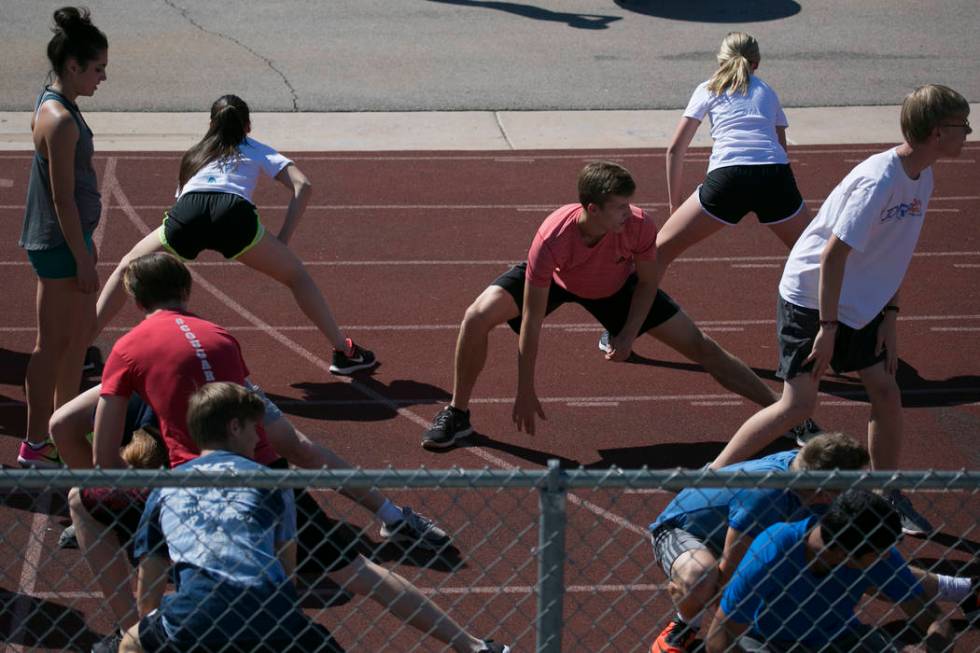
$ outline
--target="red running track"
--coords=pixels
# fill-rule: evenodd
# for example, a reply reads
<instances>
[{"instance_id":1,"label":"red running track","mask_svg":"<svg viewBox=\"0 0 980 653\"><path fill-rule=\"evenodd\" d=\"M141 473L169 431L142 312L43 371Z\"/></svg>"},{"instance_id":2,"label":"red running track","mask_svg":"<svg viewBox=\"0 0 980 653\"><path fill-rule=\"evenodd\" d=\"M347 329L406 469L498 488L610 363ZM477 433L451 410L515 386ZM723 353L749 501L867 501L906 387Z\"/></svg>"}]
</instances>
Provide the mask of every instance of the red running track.
<instances>
[{"instance_id":1,"label":"red running track","mask_svg":"<svg viewBox=\"0 0 980 653\"><path fill-rule=\"evenodd\" d=\"M293 243L352 337L376 351L383 364L374 373L348 381L327 374L327 347L281 287L243 267L207 253L194 266L197 277L192 310L231 329L241 342L254 377L302 430L362 467L540 467L553 456L572 466L695 467L710 460L755 407L722 389L705 373L649 338L639 341L632 363L607 363L595 349L598 328L577 306L565 307L548 319L538 363L538 390L548 418L534 438L515 431L509 417L516 378L515 336L503 328L492 333L489 359L472 403L477 434L469 446L433 454L418 447L423 426L449 397L456 330L466 306L502 270L525 256L531 237L549 210L575 199L574 178L584 162L598 158L617 160L632 170L640 185L635 200L661 224L665 218L663 154L649 151L560 152L404 153L302 153L295 158L314 183L314 197ZM906 430L904 468L977 469L980 426L980 293L976 285L980 254L977 145L970 144L959 160L939 162L929 216L904 289L899 344ZM667 603L642 530L670 497L665 494L624 494L599 491L570 504L566 650L643 650L668 616ZM536 497L526 492L397 492L397 498L422 509L456 534L463 565L456 569L398 567L420 587L442 587L440 601L480 633L497 633L525 650L533 649L534 563ZM751 218L687 252L671 269L663 285L707 332L776 387L773 299L786 250ZM94 631L105 631L101 599L85 594L90 577L76 552L53 549L65 510L56 495L42 511L23 495L5 496L0 590L22 614L28 604L78 630L85 620ZM21 220L29 157L22 153L0 153L0 210L7 235L0 260L6 284L0 400L0 462L13 465L24 422L22 375L34 337L33 274L15 243ZM107 209L100 238L103 277L146 229L155 227L172 200L177 154L115 153L96 157ZM793 147L793 168L812 212L849 168L883 146ZM825 426L861 435L866 429L868 406L855 376L827 377L816 418ZM341 641L352 649L377 650L398 622L385 616L375 625L347 604L322 613ZM960 511L951 496L920 495L947 533L976 539L975 510ZM947 552L942 541L905 543L908 556L926 561L948 557L947 570L979 573L969 545ZM255 195L266 225L275 232L285 204L277 189L265 183ZM129 307L99 340L104 350L139 316ZM706 151L695 151L687 161L686 182L693 190L706 165ZM412 650L419 638L401 630L389 649ZM327 494L324 500L344 514L350 503ZM0 632L18 632L11 616L0 617ZM38 574L20 561L27 552L42 565ZM370 524L362 510L349 515L359 527ZM980 645L974 630L961 641ZM416 650L434 650L430 639Z\"/></svg>"}]
</instances>

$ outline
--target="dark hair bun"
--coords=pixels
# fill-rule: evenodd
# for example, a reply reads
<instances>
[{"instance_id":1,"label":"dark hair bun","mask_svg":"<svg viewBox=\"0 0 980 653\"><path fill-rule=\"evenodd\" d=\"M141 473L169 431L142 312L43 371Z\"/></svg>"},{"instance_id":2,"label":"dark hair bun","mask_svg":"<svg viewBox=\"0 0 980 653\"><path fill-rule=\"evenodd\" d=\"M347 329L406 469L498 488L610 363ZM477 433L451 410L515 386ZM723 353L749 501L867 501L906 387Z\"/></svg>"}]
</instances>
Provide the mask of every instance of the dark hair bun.
<instances>
[{"instance_id":1,"label":"dark hair bun","mask_svg":"<svg viewBox=\"0 0 980 653\"><path fill-rule=\"evenodd\" d=\"M58 9L54 12L53 17L55 26L52 30L56 32L61 31L67 33L71 32L81 27L91 26L90 11L86 8L78 8L69 6Z\"/></svg>"}]
</instances>

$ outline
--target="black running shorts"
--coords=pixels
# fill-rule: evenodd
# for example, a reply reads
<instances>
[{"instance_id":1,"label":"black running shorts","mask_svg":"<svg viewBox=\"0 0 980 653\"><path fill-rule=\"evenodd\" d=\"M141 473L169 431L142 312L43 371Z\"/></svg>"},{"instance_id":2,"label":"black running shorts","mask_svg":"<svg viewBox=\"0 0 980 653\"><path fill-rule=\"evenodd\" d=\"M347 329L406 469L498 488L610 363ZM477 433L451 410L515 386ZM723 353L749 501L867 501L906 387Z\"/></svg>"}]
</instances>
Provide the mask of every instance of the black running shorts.
<instances>
[{"instance_id":1,"label":"black running shorts","mask_svg":"<svg viewBox=\"0 0 980 653\"><path fill-rule=\"evenodd\" d=\"M795 217L803 207L803 200L789 164L774 165L735 165L718 168L710 172L698 190L699 201L703 210L713 217L728 224L736 224L749 212L754 212L761 224L773 224Z\"/></svg>"},{"instance_id":2,"label":"black running shorts","mask_svg":"<svg viewBox=\"0 0 980 653\"><path fill-rule=\"evenodd\" d=\"M258 243L265 231L256 208L251 202L233 193L215 192L190 192L181 196L176 203L164 216L161 241L168 250L183 259L193 260L205 249L217 251L228 259L236 258Z\"/></svg>"},{"instance_id":3,"label":"black running shorts","mask_svg":"<svg viewBox=\"0 0 980 653\"><path fill-rule=\"evenodd\" d=\"M581 305L613 335L618 334L625 325L637 280L636 274L632 274L617 292L605 298L589 299L578 297L552 281L548 295L546 316L565 303L575 303ZM674 316L680 309L674 300L663 290L658 289L654 302L639 332L643 333L662 324ZM514 299L519 311L523 309L523 300L526 271L526 262L516 265L493 281L491 285L500 287L507 291ZM515 333L520 333L521 315L507 322Z\"/></svg>"}]
</instances>

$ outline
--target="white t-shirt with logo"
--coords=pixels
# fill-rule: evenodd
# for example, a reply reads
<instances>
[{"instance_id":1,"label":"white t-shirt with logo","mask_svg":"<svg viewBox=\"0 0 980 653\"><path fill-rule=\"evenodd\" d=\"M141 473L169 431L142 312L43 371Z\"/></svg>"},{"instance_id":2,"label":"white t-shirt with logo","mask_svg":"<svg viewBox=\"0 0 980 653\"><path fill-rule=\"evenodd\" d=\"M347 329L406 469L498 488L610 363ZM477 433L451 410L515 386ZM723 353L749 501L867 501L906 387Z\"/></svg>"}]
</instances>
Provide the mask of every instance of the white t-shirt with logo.
<instances>
[{"instance_id":1,"label":"white t-shirt with logo","mask_svg":"<svg viewBox=\"0 0 980 653\"><path fill-rule=\"evenodd\" d=\"M820 257L831 236L835 236L852 248L846 262L838 312L839 321L857 330L872 321L900 288L915 249L933 187L933 170L926 167L914 181L905 173L896 148L872 156L854 168L832 192L794 246L787 260L779 287L781 298L793 304L812 309L819 309L819 285Z\"/></svg>"},{"instance_id":2,"label":"white t-shirt with logo","mask_svg":"<svg viewBox=\"0 0 980 653\"><path fill-rule=\"evenodd\" d=\"M694 90L683 116L702 121L706 115L710 118L710 132L714 142L709 164L708 173L717 168L736 165L788 164L788 156L778 139L776 127L788 127L788 122L775 91L765 82L753 75L750 79L746 93L727 92L717 95L708 91L708 81L703 82Z\"/></svg>"},{"instance_id":3,"label":"white t-shirt with logo","mask_svg":"<svg viewBox=\"0 0 980 653\"><path fill-rule=\"evenodd\" d=\"M247 137L238 147L239 156L211 161L196 172L176 194L178 198L187 192L223 192L236 194L251 202L260 172L272 178L293 162L269 146Z\"/></svg>"}]
</instances>

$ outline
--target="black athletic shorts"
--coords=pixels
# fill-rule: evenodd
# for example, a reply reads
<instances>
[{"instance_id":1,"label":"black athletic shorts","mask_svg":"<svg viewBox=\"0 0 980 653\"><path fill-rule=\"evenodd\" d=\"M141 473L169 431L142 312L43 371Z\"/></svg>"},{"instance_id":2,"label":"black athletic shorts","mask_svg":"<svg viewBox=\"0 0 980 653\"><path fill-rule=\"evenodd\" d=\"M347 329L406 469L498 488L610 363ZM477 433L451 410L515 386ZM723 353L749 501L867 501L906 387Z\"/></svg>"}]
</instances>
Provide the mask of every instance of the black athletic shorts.
<instances>
[{"instance_id":1,"label":"black athletic shorts","mask_svg":"<svg viewBox=\"0 0 980 653\"><path fill-rule=\"evenodd\" d=\"M176 203L164 216L161 240L166 249L183 259L194 260L202 250L209 249L218 252L228 259L236 258L250 249L261 239L265 232L256 207L241 196L223 192L190 192L181 196Z\"/></svg>"},{"instance_id":2,"label":"black athletic shorts","mask_svg":"<svg viewBox=\"0 0 980 653\"><path fill-rule=\"evenodd\" d=\"M795 217L804 205L790 166L786 164L767 165L735 165L718 168L710 172L698 190L699 201L703 210L713 217L727 224L736 224L749 212L754 212L761 224L773 224Z\"/></svg>"},{"instance_id":3,"label":"black athletic shorts","mask_svg":"<svg viewBox=\"0 0 980 653\"><path fill-rule=\"evenodd\" d=\"M789 380L812 369L812 363L804 365L804 361L811 353L814 341L819 329L819 312L815 309L804 308L786 301L777 293L777 335L779 350L779 363L775 375L784 380ZM886 352L875 353L878 328L885 315L881 313L864 327L857 330L839 323L835 338L834 353L830 363L831 368L838 374L866 369L885 359Z\"/></svg>"},{"instance_id":4,"label":"black athletic shorts","mask_svg":"<svg viewBox=\"0 0 980 653\"><path fill-rule=\"evenodd\" d=\"M611 296L597 299L587 299L576 296L552 281L548 295L546 316L566 302L579 304L594 317L614 336L620 332L626 321L637 280L636 274L631 274L621 288ZM641 334L664 323L675 315L681 309L674 300L663 290L658 289L654 302L639 332ZM493 281L491 285L503 288L514 298L519 311L522 311L526 270L526 262L516 265ZM515 333L520 333L521 315L507 322Z\"/></svg>"}]
</instances>

